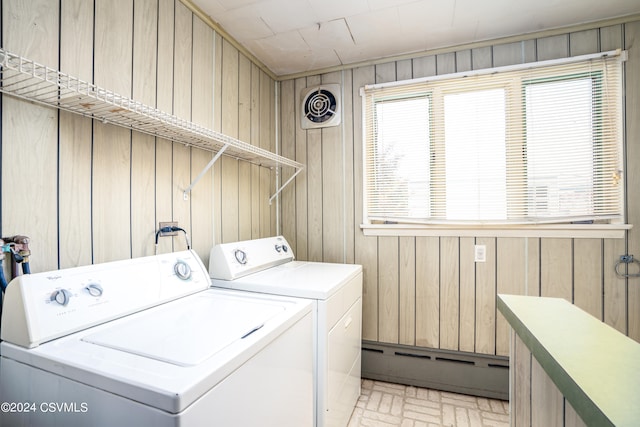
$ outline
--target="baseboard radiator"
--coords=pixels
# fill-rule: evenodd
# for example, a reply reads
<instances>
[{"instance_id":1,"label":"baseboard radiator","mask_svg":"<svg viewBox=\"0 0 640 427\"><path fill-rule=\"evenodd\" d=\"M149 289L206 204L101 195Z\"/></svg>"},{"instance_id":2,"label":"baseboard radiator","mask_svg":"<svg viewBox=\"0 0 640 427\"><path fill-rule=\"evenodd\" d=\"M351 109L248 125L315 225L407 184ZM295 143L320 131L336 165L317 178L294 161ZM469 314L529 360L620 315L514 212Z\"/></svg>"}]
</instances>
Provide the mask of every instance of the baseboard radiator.
<instances>
[{"instance_id":1,"label":"baseboard radiator","mask_svg":"<svg viewBox=\"0 0 640 427\"><path fill-rule=\"evenodd\" d=\"M497 399L509 400L509 357L440 350L375 342L363 341L362 348L362 378L390 382Z\"/></svg>"}]
</instances>

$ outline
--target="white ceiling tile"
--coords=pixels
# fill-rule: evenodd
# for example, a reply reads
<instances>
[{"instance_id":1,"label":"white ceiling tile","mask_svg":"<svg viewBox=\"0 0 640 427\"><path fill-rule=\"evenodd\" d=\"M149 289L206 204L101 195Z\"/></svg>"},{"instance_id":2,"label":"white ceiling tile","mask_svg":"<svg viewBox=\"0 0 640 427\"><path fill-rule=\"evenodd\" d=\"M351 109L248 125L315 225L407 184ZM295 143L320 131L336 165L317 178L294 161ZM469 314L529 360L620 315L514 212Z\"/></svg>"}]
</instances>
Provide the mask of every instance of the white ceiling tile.
<instances>
[{"instance_id":1,"label":"white ceiling tile","mask_svg":"<svg viewBox=\"0 0 640 427\"><path fill-rule=\"evenodd\" d=\"M366 0L308 0L311 8L318 19L318 22L326 22L369 12L369 6Z\"/></svg>"},{"instance_id":2,"label":"white ceiling tile","mask_svg":"<svg viewBox=\"0 0 640 427\"><path fill-rule=\"evenodd\" d=\"M346 64L351 64L384 58L384 57L397 54L389 52L392 51L393 47L389 45L383 45L377 44L375 45L357 46L350 49L340 49L336 51L341 61Z\"/></svg>"},{"instance_id":3,"label":"white ceiling tile","mask_svg":"<svg viewBox=\"0 0 640 427\"><path fill-rule=\"evenodd\" d=\"M264 21L257 10L249 8L249 10L241 9L237 9L223 13L218 21L221 26L239 42L244 42L248 40L263 38L274 35L274 33Z\"/></svg>"},{"instance_id":4,"label":"white ceiling tile","mask_svg":"<svg viewBox=\"0 0 640 427\"><path fill-rule=\"evenodd\" d=\"M426 50L428 41L427 30L431 31L433 25L431 19L441 25L443 18L430 15L425 16L424 11L418 8L392 7L394 8L381 9L346 19L357 46L352 48L348 47L337 49L339 56L343 62L348 63L359 62Z\"/></svg>"},{"instance_id":5,"label":"white ceiling tile","mask_svg":"<svg viewBox=\"0 0 640 427\"><path fill-rule=\"evenodd\" d=\"M253 40L246 43L247 48L255 55L259 53L264 64L275 73L279 75L293 74L293 73L340 65L340 61L333 49L320 49L312 50L307 44L298 31L293 31L288 33L283 33L270 37L257 40Z\"/></svg>"},{"instance_id":6,"label":"white ceiling tile","mask_svg":"<svg viewBox=\"0 0 640 427\"><path fill-rule=\"evenodd\" d=\"M344 19L338 19L332 21L326 22L299 30L301 35L311 49L335 49L347 46L353 46L354 42Z\"/></svg>"},{"instance_id":7,"label":"white ceiling tile","mask_svg":"<svg viewBox=\"0 0 640 427\"><path fill-rule=\"evenodd\" d=\"M191 0L278 75L317 70L342 63L348 64L421 51L528 33L640 13L640 0L634 0L421 0Z\"/></svg>"},{"instance_id":8,"label":"white ceiling tile","mask_svg":"<svg viewBox=\"0 0 640 427\"><path fill-rule=\"evenodd\" d=\"M429 4L433 7L440 7L448 2L446 0L442 1L434 2L433 0L429 1L405 0L367 0L369 7L371 11L377 10L400 6L400 5L412 3L424 3Z\"/></svg>"},{"instance_id":9,"label":"white ceiling tile","mask_svg":"<svg viewBox=\"0 0 640 427\"><path fill-rule=\"evenodd\" d=\"M334 49L316 49L310 60L305 62L303 70L306 71L310 71L343 65ZM292 74L300 71L294 67L292 68L288 68L284 74Z\"/></svg>"},{"instance_id":10,"label":"white ceiling tile","mask_svg":"<svg viewBox=\"0 0 640 427\"><path fill-rule=\"evenodd\" d=\"M460 25L455 25L455 12L453 3L441 8L435 8L423 2L401 5L398 9L399 18L402 23L402 35L405 41L402 45L406 48L404 53L463 43L473 39L476 26L473 21Z\"/></svg>"},{"instance_id":11,"label":"white ceiling tile","mask_svg":"<svg viewBox=\"0 0 640 427\"><path fill-rule=\"evenodd\" d=\"M397 7L400 20L404 23L409 22L413 24L421 24L423 33L427 33L435 26L442 28L451 28L453 24L455 12L455 3L447 3L436 7L426 2L415 2L406 4Z\"/></svg>"},{"instance_id":12,"label":"white ceiling tile","mask_svg":"<svg viewBox=\"0 0 640 427\"><path fill-rule=\"evenodd\" d=\"M212 18L215 22L219 22L213 17L219 18L223 13L228 10L217 0L207 0L203 1L194 2L206 15Z\"/></svg>"},{"instance_id":13,"label":"white ceiling tile","mask_svg":"<svg viewBox=\"0 0 640 427\"><path fill-rule=\"evenodd\" d=\"M373 44L383 42L395 33L401 32L401 22L400 22L397 8L373 11L368 13L350 17L346 19L349 28L356 44Z\"/></svg>"},{"instance_id":14,"label":"white ceiling tile","mask_svg":"<svg viewBox=\"0 0 640 427\"><path fill-rule=\"evenodd\" d=\"M264 0L214 0L219 3L227 10L231 10L245 7L246 6L254 5L266 1Z\"/></svg>"},{"instance_id":15,"label":"white ceiling tile","mask_svg":"<svg viewBox=\"0 0 640 427\"><path fill-rule=\"evenodd\" d=\"M261 16L274 33L284 33L302 28L304 28L319 22L307 0L269 0L258 5Z\"/></svg>"}]
</instances>

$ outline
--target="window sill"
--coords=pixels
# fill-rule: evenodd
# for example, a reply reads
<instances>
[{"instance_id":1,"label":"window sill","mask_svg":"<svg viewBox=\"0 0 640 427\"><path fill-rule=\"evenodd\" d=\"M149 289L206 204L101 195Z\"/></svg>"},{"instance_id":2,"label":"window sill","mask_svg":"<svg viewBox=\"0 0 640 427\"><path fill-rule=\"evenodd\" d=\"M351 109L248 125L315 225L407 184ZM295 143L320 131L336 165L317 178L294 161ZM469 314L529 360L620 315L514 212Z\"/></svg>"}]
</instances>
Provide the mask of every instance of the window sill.
<instances>
[{"instance_id":1,"label":"window sill","mask_svg":"<svg viewBox=\"0 0 640 427\"><path fill-rule=\"evenodd\" d=\"M361 224L360 228L366 236L421 236L442 237L446 236L461 237L522 237L545 238L599 238L620 239L625 237L626 231L633 227L629 224L556 224L508 226L483 226L479 225L473 226L459 226L396 224Z\"/></svg>"}]
</instances>

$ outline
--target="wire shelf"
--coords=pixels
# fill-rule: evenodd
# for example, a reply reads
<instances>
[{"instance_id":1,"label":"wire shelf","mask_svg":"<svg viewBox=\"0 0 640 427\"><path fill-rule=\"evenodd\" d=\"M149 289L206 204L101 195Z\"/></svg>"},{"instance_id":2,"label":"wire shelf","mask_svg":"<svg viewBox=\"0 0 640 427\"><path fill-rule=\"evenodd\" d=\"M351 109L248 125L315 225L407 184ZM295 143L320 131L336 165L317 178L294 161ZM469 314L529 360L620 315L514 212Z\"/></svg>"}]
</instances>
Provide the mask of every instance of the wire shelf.
<instances>
[{"instance_id":1,"label":"wire shelf","mask_svg":"<svg viewBox=\"0 0 640 427\"><path fill-rule=\"evenodd\" d=\"M23 99L74 113L108 123L213 152L219 152L224 149L224 155L247 161L265 167L291 167L296 169L296 174L304 168L302 164L226 135L198 125L95 85L9 52L0 48L0 66L2 70L0 81L0 92Z\"/></svg>"}]
</instances>

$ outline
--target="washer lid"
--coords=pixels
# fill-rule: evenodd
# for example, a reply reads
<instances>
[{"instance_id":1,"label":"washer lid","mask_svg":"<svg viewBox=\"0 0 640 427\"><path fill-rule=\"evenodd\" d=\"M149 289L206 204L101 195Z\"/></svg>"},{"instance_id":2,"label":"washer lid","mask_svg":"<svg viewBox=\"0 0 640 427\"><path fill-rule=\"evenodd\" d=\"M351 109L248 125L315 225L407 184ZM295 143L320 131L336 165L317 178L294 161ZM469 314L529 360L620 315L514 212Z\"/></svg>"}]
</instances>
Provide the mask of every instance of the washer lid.
<instances>
[{"instance_id":1,"label":"washer lid","mask_svg":"<svg viewBox=\"0 0 640 427\"><path fill-rule=\"evenodd\" d=\"M182 412L267 347L311 312L311 303L307 300L218 289L208 290L159 306L48 342L34 348L26 348L4 341L0 343L0 353L3 358L11 359L41 371L77 382L173 414ZM121 334L121 338L113 336L110 343L124 349L91 343L82 338L93 336L99 337L104 330ZM235 338L254 325L258 311L266 317L273 312L277 312L262 328L242 339ZM239 318L255 320L246 323L244 328L233 328L237 332L231 335L219 330L230 329ZM213 353L216 353L199 364L191 366L178 365L174 362L189 363ZM143 339L153 347L148 349L134 341L135 337ZM158 344L166 336L171 336L165 350ZM199 353L200 357L188 357L193 348ZM185 337L175 338L178 328ZM311 327L310 322L302 324L301 328ZM264 305L276 309L263 311ZM297 333L312 333L300 328ZM176 309L167 310L170 305ZM205 343L209 340L216 343Z\"/></svg>"},{"instance_id":2,"label":"washer lid","mask_svg":"<svg viewBox=\"0 0 640 427\"><path fill-rule=\"evenodd\" d=\"M201 363L233 343L261 328L267 321L286 309L281 305L267 304L260 301L238 300L230 304L228 299L219 297L213 298L206 293L197 297L177 301L164 307L142 314L131 320L120 322L116 325L83 337L82 341L181 366L193 366Z\"/></svg>"}]
</instances>

